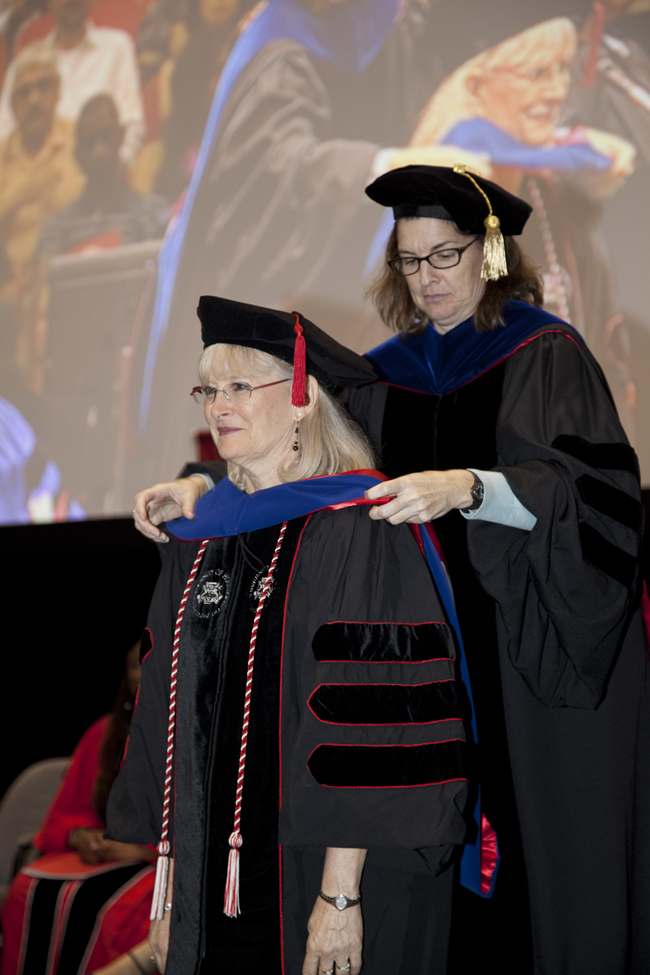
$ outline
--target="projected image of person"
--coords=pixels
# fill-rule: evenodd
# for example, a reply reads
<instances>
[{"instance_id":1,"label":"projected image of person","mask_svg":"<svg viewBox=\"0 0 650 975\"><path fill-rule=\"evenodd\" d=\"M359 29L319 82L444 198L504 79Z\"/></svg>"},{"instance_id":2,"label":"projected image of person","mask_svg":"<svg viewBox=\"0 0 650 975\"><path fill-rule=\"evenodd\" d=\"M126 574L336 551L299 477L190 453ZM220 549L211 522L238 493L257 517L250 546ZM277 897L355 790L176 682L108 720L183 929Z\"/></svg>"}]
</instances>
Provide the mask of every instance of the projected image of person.
<instances>
[{"instance_id":1,"label":"projected image of person","mask_svg":"<svg viewBox=\"0 0 650 975\"><path fill-rule=\"evenodd\" d=\"M49 280L49 259L60 254L91 253L162 237L168 213L163 200L158 197L138 193L128 185L120 151L124 136L124 128L120 123L115 103L110 95L102 94L94 97L83 107L75 129L75 157L85 182L81 195L72 203L51 218L42 229L30 280L29 292L24 307L21 340L21 363L28 374L31 390L41 392L43 381L43 364L48 342Z\"/></svg>"},{"instance_id":2,"label":"projected image of person","mask_svg":"<svg viewBox=\"0 0 650 975\"><path fill-rule=\"evenodd\" d=\"M50 50L40 47L25 50L14 63L10 101L15 130L0 143L0 234L13 270L12 280L5 285L2 292L3 299L17 303L22 295L26 269L34 255L42 227L52 214L66 206L79 195L83 186L83 178L74 157L74 124L57 116L60 82L56 60Z\"/></svg>"},{"instance_id":3,"label":"projected image of person","mask_svg":"<svg viewBox=\"0 0 650 975\"><path fill-rule=\"evenodd\" d=\"M139 193L128 186L120 154L125 132L114 99L109 94L100 94L88 101L82 109L76 127L75 155L79 166L85 177L85 186L82 194L75 202L51 218L42 230L37 256L42 258L55 254L78 252L88 247L113 247L161 237L164 231L166 213L164 201L160 198Z\"/></svg>"},{"instance_id":4,"label":"projected image of person","mask_svg":"<svg viewBox=\"0 0 650 975\"><path fill-rule=\"evenodd\" d=\"M622 136L634 145L646 161L650 161L650 53L639 41L643 36L650 14L650 0L605 0L593 3L591 12L580 32L572 86L562 120L571 125L585 123Z\"/></svg>"},{"instance_id":5,"label":"projected image of person","mask_svg":"<svg viewBox=\"0 0 650 975\"><path fill-rule=\"evenodd\" d=\"M143 107L133 41L124 31L94 26L88 19L93 0L50 0L49 8L55 19L55 30L39 44L50 49L55 56L61 80L59 113L62 118L76 120L82 107L89 98L98 93L111 92L117 106L121 122L126 130L121 154L125 162L132 161L140 145L144 132ZM15 69L13 62L8 69L0 102L0 137L5 135L13 128L9 100Z\"/></svg>"},{"instance_id":6,"label":"projected image of person","mask_svg":"<svg viewBox=\"0 0 650 975\"><path fill-rule=\"evenodd\" d=\"M179 411L169 415L166 401L157 403L161 376L180 376L179 363L184 357L188 376L195 351L188 339L187 309L198 292L216 290L232 298L290 308L299 301L309 311L313 306L328 332L357 346L373 342L359 327L358 310L363 301L362 269L377 219L364 202L363 189L368 180L384 170L414 161L453 162L448 147L381 149L394 144L387 128L383 102L377 96L376 75L368 72L398 26L402 12L400 0L348 0L315 4L293 0L273 0L250 19L234 46L219 80L196 168L177 224L163 247L154 320L148 346L139 417L139 432L162 439L149 472L161 475L184 462L190 417ZM462 160L473 164L483 157L461 152Z\"/></svg>"},{"instance_id":7,"label":"projected image of person","mask_svg":"<svg viewBox=\"0 0 650 975\"><path fill-rule=\"evenodd\" d=\"M614 370L605 352L609 331L620 310L610 259L601 226L602 200L614 194L633 171L636 151L632 143L614 134L576 123L573 128L561 127L562 113L569 94L578 41L577 30L569 18L557 18L529 28L466 62L446 79L432 97L412 138L413 145L442 144L484 153L492 167L492 179L524 197L534 206L534 218L524 238L532 256L544 268L544 306L575 326L582 333L607 372L625 426L633 436L634 391L628 365L622 358Z\"/></svg>"},{"instance_id":8,"label":"projected image of person","mask_svg":"<svg viewBox=\"0 0 650 975\"><path fill-rule=\"evenodd\" d=\"M160 854L150 939L160 970L172 975L214 971L358 975L361 968L372 975L446 975L453 852L466 834L462 812L467 794L465 723L471 717L451 658L463 673L451 594L442 564L427 532L370 520L362 492L379 481L369 443L338 402L334 392L367 384L374 376L367 363L302 316L204 295L198 306L204 346L195 394L229 472L197 508L197 519L176 522L149 613L150 643L127 755L109 799L106 836L124 842L155 842Z\"/></svg>"},{"instance_id":9,"label":"projected image of person","mask_svg":"<svg viewBox=\"0 0 650 975\"><path fill-rule=\"evenodd\" d=\"M165 157L156 182L156 190L171 200L175 199L188 184L194 167L218 78L236 37L235 28L242 15L255 4L239 0L195 0L186 23L186 39L180 52L174 61L170 88L171 106L164 133Z\"/></svg>"}]
</instances>

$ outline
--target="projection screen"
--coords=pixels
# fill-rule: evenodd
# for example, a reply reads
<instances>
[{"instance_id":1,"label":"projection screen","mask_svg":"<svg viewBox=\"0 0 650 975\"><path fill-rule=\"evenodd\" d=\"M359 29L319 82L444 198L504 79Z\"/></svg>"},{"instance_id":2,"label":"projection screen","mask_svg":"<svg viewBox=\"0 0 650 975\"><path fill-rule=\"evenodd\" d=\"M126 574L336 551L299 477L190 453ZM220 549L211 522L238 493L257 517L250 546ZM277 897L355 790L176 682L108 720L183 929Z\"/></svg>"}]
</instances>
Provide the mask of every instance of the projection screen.
<instances>
[{"instance_id":1,"label":"projection screen","mask_svg":"<svg viewBox=\"0 0 650 975\"><path fill-rule=\"evenodd\" d=\"M650 483L650 312L645 295L650 215L650 0L338 0L98 0L4 3L0 20L0 522L7 524L116 516L131 511L135 491L175 475L200 449L203 416L190 397L201 347L195 308L202 293L301 312L358 353L370 349L390 334L363 296L380 263L392 220L365 197L364 188L378 173L412 162L446 165L463 162L526 199L534 209L521 243L543 274L546 308L580 330L603 368L628 435L640 456L644 483Z\"/></svg>"}]
</instances>

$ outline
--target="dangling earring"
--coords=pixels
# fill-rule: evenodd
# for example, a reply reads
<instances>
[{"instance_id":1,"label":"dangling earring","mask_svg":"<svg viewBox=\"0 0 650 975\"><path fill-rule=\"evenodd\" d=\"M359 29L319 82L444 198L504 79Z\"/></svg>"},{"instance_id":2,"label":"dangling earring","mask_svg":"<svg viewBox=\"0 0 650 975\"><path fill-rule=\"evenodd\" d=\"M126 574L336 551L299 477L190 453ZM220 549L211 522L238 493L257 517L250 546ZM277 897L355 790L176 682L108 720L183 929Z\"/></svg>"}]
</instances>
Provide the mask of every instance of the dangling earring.
<instances>
[{"instance_id":1,"label":"dangling earring","mask_svg":"<svg viewBox=\"0 0 650 975\"><path fill-rule=\"evenodd\" d=\"M299 427L300 415L297 420L295 430L296 440L294 441L293 448L294 452L299 450L298 434L299 434Z\"/></svg>"}]
</instances>

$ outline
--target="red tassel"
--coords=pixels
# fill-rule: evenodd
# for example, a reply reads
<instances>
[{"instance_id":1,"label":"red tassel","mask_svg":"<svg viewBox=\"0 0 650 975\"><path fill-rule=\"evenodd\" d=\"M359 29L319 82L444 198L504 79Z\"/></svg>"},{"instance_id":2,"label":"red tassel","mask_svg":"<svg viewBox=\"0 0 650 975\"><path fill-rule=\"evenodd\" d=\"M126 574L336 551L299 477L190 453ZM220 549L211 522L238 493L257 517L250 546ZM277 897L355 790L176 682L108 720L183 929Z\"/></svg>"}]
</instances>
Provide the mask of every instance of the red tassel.
<instances>
[{"instance_id":1,"label":"red tassel","mask_svg":"<svg viewBox=\"0 0 650 975\"><path fill-rule=\"evenodd\" d=\"M231 848L229 855L224 900L224 905L223 912L230 917L235 917L240 913L239 892L239 864L240 856L239 849L242 844L241 834L236 831L231 834L229 841Z\"/></svg>"},{"instance_id":2,"label":"red tassel","mask_svg":"<svg viewBox=\"0 0 650 975\"><path fill-rule=\"evenodd\" d=\"M293 312L296 318L296 322L294 329L296 336L294 352L294 373L292 389L292 406L304 407L306 403L306 345L303 333L303 328L299 321L299 313Z\"/></svg>"}]
</instances>

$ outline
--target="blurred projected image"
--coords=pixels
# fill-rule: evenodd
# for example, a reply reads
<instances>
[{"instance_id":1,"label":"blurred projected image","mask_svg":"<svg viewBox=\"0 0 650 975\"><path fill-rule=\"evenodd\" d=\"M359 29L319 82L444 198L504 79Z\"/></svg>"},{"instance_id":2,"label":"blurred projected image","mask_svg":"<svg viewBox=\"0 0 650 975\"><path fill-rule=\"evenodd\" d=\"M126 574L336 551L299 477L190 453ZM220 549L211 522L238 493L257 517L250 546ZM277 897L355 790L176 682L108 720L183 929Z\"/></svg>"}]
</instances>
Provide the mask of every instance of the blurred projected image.
<instances>
[{"instance_id":1,"label":"blurred projected image","mask_svg":"<svg viewBox=\"0 0 650 975\"><path fill-rule=\"evenodd\" d=\"M572 80L578 86L584 85L584 74L575 73L579 31L569 18L558 18L534 26L469 60L448 77L431 99L413 136L413 145L448 145L483 155L482 173L533 204L534 216L524 236L524 246L543 270L545 308L579 328L606 370L624 424L632 432L635 394L624 336L616 336L624 352L613 355L615 329L622 333L622 321L609 250L601 228L601 201L614 195L633 172L637 148L627 139L588 124L588 117L576 118L572 125L564 124Z\"/></svg>"},{"instance_id":2,"label":"blurred projected image","mask_svg":"<svg viewBox=\"0 0 650 975\"><path fill-rule=\"evenodd\" d=\"M411 163L466 164L527 199L535 209L523 242L544 273L546 307L579 328L605 369L616 403L650 481L650 437L635 419L642 413L650 361L650 326L639 268L650 216L650 0L344 0L0 0L0 523L91 517L129 512L137 489L176 474L195 454L202 417L190 398L199 351L194 309L202 293L301 312L360 353L388 337L363 295L390 227L363 194L365 185L385 171Z\"/></svg>"}]
</instances>

